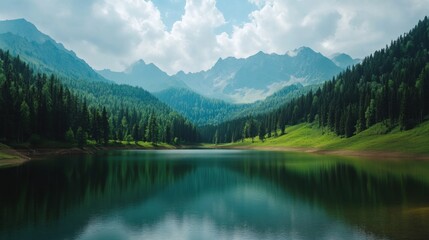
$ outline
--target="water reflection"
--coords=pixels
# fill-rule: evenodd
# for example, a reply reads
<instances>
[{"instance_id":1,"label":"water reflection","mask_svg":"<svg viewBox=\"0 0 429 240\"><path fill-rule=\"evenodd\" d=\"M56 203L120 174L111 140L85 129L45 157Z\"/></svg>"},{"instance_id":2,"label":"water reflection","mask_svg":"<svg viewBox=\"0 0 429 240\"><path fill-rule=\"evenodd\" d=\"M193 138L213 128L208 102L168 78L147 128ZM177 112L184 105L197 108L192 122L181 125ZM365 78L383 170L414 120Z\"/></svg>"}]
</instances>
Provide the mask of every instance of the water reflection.
<instances>
[{"instance_id":1,"label":"water reflection","mask_svg":"<svg viewBox=\"0 0 429 240\"><path fill-rule=\"evenodd\" d=\"M30 162L19 167L0 170L0 184L2 195L0 202L0 239L320 239L424 239L429 233L429 169L427 163L365 161L360 160L301 154L270 152L238 151L187 150L183 151L119 151L87 156L71 156Z\"/></svg>"}]
</instances>

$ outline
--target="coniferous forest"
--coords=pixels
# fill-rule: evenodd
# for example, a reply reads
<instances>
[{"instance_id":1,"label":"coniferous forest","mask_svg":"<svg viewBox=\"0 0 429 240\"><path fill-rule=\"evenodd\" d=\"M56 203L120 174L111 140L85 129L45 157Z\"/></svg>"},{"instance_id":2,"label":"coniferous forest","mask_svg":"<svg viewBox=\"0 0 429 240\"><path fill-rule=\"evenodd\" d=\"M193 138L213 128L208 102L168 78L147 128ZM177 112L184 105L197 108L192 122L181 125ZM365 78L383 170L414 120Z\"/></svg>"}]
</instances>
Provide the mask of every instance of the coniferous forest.
<instances>
[{"instance_id":1,"label":"coniferous forest","mask_svg":"<svg viewBox=\"0 0 429 240\"><path fill-rule=\"evenodd\" d=\"M318 89L301 96L282 106L271 113L245 117L213 126L205 126L200 130L204 141L216 143L234 142L247 137L253 138L259 135L263 139L266 133L269 138L273 134L277 134L277 130L284 135L286 126L305 122L314 123L321 127L325 127L340 136L350 137L380 122L391 128L398 126L403 130L409 129L426 120L429 113L429 21L426 16L417 26L408 33L401 36L384 48L365 58L363 62L347 69L331 80L326 82Z\"/></svg>"},{"instance_id":2,"label":"coniferous forest","mask_svg":"<svg viewBox=\"0 0 429 240\"><path fill-rule=\"evenodd\" d=\"M13 143L29 142L35 145L44 140L52 140L73 143L83 146L89 139L101 144L107 144L109 140L128 141L139 141L177 143L182 142L195 142L197 138L196 129L190 122L160 103L144 102L148 105L134 104L141 96L145 97L141 89L98 82L92 82L64 80L70 87L63 84L57 76L38 73L34 73L30 67L18 57L13 57L8 52L0 51L0 111L3 115L0 119L0 138L2 142ZM122 98L115 95L115 91L135 98ZM105 95L106 89L110 89L111 94ZM85 87L90 89L92 85L92 91L85 91Z\"/></svg>"}]
</instances>

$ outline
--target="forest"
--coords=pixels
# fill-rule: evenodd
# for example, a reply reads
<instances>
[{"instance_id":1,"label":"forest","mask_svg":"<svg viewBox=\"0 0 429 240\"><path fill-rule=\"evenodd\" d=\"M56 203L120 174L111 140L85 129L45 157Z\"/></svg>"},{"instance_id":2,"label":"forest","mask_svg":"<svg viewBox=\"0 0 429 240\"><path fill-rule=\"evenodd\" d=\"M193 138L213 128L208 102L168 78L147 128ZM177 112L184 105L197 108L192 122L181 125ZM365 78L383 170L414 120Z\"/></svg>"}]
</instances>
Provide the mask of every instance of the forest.
<instances>
[{"instance_id":1,"label":"forest","mask_svg":"<svg viewBox=\"0 0 429 240\"><path fill-rule=\"evenodd\" d=\"M197 141L197 132L195 126L184 118L171 110L142 89L127 86L81 80L60 79L56 76L33 72L27 63L20 60L19 56L13 57L7 52L0 50L0 111L2 115L0 119L0 141L10 144L17 144L25 142L35 145L44 140L52 140L76 144L81 147L87 144L88 140L92 140L99 144L107 144L109 140L122 141L145 141L154 143L163 142L169 143L192 142Z\"/></svg>"},{"instance_id":2,"label":"forest","mask_svg":"<svg viewBox=\"0 0 429 240\"><path fill-rule=\"evenodd\" d=\"M271 111L265 113L251 108L247 112L240 108L231 110L227 103L206 100L186 93L164 93L164 98L183 97L190 96L189 107L193 101L208 108L215 106L215 109L207 109L203 112L194 112L191 107L185 115L192 116L193 123L161 102L149 93L141 88L98 81L90 81L83 79L72 79L36 72L18 57L14 57L7 51L0 51L0 111L3 115L0 119L0 141L10 144L29 143L36 144L44 140L52 140L72 143L82 147L90 140L98 144L106 144L110 141L143 141L155 143L162 142L175 144L200 142L223 143L258 137L262 140L273 135L284 134L286 126L307 122L329 130L340 136L351 137L378 123L383 123L389 130L398 127L402 130L408 130L428 119L429 109L429 21L427 17L409 32L364 59L361 63L348 68L332 79L319 86L302 88L297 86L283 91L296 91L302 95L294 94L294 99L287 99L281 94L265 102L281 106L272 110L272 106L260 105ZM234 119L221 123L202 126L197 128L194 124L200 124L218 116L224 119ZM225 116L235 111L241 112L240 117Z\"/></svg>"},{"instance_id":3,"label":"forest","mask_svg":"<svg viewBox=\"0 0 429 240\"><path fill-rule=\"evenodd\" d=\"M285 126L307 122L326 128L338 135L346 137L350 137L380 122L391 128L399 126L401 130L407 130L426 120L429 113L429 21L426 16L412 30L393 41L389 45L365 58L363 62L347 69L331 80L326 82L319 88L294 99L268 114L251 115L216 125L210 125L200 128L203 141L217 143L224 143L238 141L248 137L253 138L258 136L261 140L272 135L285 134Z\"/></svg>"}]
</instances>

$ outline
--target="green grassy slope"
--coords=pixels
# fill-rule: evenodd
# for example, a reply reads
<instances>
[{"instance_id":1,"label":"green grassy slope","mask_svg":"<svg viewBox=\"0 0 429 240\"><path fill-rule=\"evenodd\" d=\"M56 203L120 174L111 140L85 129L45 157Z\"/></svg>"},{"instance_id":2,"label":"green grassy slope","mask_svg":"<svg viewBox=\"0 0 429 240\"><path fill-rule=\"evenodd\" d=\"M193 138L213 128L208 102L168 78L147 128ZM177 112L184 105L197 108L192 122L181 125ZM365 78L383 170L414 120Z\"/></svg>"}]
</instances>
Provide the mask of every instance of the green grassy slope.
<instances>
[{"instance_id":1,"label":"green grassy slope","mask_svg":"<svg viewBox=\"0 0 429 240\"><path fill-rule=\"evenodd\" d=\"M366 151L387 151L417 154L429 154L429 120L412 129L407 131L401 131L397 128L389 130L380 123L375 125L368 129L350 138L342 138L326 130L322 129L310 124L300 124L286 128L286 134L282 136L269 138L262 142L256 138L253 144L249 138L243 142L221 145L228 147L249 147L253 146L270 147L314 148L325 150L343 150Z\"/></svg>"}]
</instances>

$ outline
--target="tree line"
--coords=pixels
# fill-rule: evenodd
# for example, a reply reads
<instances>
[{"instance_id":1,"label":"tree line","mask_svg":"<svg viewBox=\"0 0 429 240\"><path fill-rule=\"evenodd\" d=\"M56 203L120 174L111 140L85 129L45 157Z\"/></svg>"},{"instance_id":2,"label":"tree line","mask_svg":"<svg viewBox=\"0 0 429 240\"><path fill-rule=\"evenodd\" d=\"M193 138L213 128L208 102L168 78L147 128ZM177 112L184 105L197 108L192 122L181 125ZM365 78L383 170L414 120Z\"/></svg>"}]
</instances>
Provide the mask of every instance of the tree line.
<instances>
[{"instance_id":1,"label":"tree line","mask_svg":"<svg viewBox=\"0 0 429 240\"><path fill-rule=\"evenodd\" d=\"M325 127L340 136L350 137L378 123L382 122L391 129L398 126L403 130L409 129L426 120L429 113L429 22L427 16L408 33L401 36L383 49L378 51L365 58L363 62L347 69L317 89L294 99L276 110L266 114L245 117L213 126L205 126L200 130L204 141L213 142L232 142L240 140L246 137L254 137L260 134L262 139L273 134L284 134L286 126L305 122L314 123L321 127Z\"/></svg>"},{"instance_id":2,"label":"tree line","mask_svg":"<svg viewBox=\"0 0 429 240\"><path fill-rule=\"evenodd\" d=\"M74 80L60 79L54 75L48 75L40 73L34 73L27 63L20 60L19 56L13 57L7 52L0 50L0 111L2 116L0 120L0 141L8 143L20 143L29 141L36 144L42 140L68 141L84 146L89 139L101 144L106 144L109 140L128 141L139 141L176 143L197 141L198 135L195 126L184 118L157 101L142 89L97 82L88 83L83 80ZM121 96L129 94L131 97ZM80 88L75 87L81 83ZM146 103L144 98L149 98ZM95 88L90 88L91 84Z\"/></svg>"}]
</instances>

